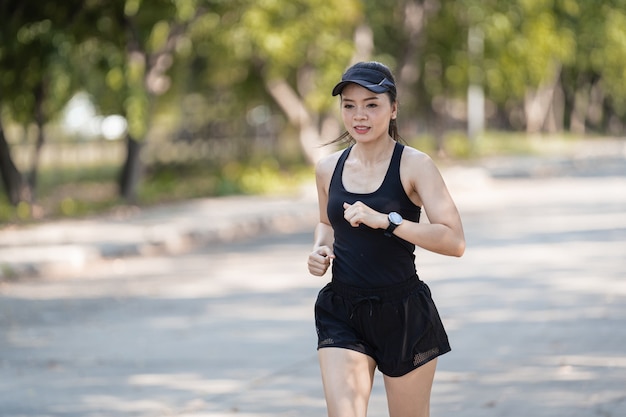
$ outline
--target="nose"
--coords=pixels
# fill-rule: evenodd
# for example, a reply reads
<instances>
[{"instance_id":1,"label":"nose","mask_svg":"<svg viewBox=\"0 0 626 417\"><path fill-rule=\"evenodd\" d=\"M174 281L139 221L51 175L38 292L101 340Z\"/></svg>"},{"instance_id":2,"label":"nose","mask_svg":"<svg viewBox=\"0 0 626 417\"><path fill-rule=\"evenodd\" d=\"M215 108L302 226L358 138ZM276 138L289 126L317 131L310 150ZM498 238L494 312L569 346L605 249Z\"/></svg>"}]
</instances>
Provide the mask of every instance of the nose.
<instances>
[{"instance_id":1,"label":"nose","mask_svg":"<svg viewBox=\"0 0 626 417\"><path fill-rule=\"evenodd\" d=\"M354 116L355 119L360 119L358 120L364 119L368 116L366 116L365 108L361 107L362 106L357 106L356 109Z\"/></svg>"}]
</instances>

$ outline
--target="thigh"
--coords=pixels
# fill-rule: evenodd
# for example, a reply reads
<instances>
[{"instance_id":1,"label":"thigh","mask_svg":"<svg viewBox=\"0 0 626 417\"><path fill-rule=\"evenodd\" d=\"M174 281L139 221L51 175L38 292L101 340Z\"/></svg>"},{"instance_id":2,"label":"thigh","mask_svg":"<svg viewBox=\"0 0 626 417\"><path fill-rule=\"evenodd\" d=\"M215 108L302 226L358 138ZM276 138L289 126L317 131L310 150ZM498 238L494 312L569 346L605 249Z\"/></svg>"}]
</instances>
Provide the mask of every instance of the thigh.
<instances>
[{"instance_id":1,"label":"thigh","mask_svg":"<svg viewBox=\"0 0 626 417\"><path fill-rule=\"evenodd\" d=\"M353 350L342 348L327 347L318 349L318 354L329 417L365 417L367 413L367 408L371 392L376 364L371 357Z\"/></svg>"},{"instance_id":2,"label":"thigh","mask_svg":"<svg viewBox=\"0 0 626 417\"><path fill-rule=\"evenodd\" d=\"M384 380L388 403L389 413L390 417L428 417L430 410L430 398L437 360L435 359L400 377L394 377L384 376Z\"/></svg>"}]
</instances>

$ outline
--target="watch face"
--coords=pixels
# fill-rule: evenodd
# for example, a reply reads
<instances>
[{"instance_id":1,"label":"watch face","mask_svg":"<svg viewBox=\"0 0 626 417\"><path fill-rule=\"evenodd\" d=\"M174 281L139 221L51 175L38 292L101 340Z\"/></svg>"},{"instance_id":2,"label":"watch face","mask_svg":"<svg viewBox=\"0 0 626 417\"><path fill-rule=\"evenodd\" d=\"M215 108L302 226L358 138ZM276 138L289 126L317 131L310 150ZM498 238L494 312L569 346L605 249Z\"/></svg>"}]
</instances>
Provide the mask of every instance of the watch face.
<instances>
[{"instance_id":1,"label":"watch face","mask_svg":"<svg viewBox=\"0 0 626 417\"><path fill-rule=\"evenodd\" d=\"M389 220L396 225L399 225L402 221L403 220L401 216L396 212L392 212L390 213L389 214Z\"/></svg>"}]
</instances>

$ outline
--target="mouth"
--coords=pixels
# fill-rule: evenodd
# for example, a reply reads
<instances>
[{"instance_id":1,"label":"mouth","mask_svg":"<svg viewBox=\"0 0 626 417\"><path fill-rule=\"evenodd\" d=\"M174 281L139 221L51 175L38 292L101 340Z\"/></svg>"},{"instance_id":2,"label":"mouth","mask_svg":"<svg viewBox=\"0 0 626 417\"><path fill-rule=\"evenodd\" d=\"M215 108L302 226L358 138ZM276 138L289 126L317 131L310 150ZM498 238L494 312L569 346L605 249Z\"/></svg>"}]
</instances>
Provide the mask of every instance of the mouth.
<instances>
[{"instance_id":1,"label":"mouth","mask_svg":"<svg viewBox=\"0 0 626 417\"><path fill-rule=\"evenodd\" d=\"M354 131L358 134L363 134L367 133L370 129L370 127L364 126L355 126L353 127Z\"/></svg>"}]
</instances>

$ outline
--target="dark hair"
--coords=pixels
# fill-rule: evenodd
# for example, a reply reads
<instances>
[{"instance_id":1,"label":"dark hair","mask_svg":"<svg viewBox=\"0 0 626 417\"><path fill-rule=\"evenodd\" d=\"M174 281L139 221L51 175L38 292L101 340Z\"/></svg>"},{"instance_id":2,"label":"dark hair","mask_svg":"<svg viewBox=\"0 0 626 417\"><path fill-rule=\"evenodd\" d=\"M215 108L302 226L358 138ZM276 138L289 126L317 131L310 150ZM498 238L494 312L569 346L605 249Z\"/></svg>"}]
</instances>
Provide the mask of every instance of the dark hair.
<instances>
[{"instance_id":1,"label":"dark hair","mask_svg":"<svg viewBox=\"0 0 626 417\"><path fill-rule=\"evenodd\" d=\"M392 104L397 102L397 91L395 85L395 79L390 69L385 65L376 61L371 61L367 62L359 62L347 69L342 78L342 82L346 84L343 80L347 78L346 75L356 72L360 69L373 70L379 72L386 80L391 81L392 86L385 92L388 96ZM389 125L388 134L395 140L404 143L404 139L399 134L396 119L391 119ZM352 144L356 142L350 135L348 131L346 131L337 138L325 144L326 145L338 143L345 143ZM339 83L335 88L336 89L343 83Z\"/></svg>"}]
</instances>

